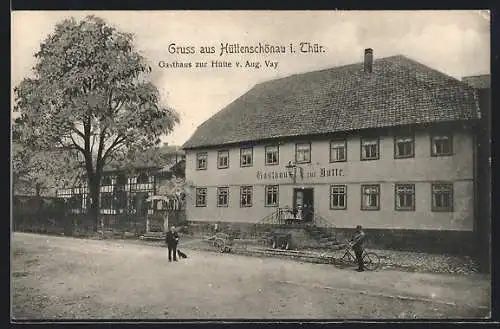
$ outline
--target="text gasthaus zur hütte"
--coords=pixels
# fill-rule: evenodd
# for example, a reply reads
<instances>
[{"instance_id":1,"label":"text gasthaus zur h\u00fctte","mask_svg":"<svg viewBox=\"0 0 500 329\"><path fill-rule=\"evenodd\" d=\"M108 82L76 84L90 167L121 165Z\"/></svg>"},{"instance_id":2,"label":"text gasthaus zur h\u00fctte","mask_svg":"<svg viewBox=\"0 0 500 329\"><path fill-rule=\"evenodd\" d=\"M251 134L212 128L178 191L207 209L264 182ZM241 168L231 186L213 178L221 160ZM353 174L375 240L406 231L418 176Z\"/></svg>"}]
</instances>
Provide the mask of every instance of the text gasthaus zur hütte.
<instances>
[{"instance_id":1,"label":"text gasthaus zur h\u00fctte","mask_svg":"<svg viewBox=\"0 0 500 329\"><path fill-rule=\"evenodd\" d=\"M277 69L279 65L279 61L274 58L258 60L252 59L245 59L243 55L270 55L278 57L287 54L320 54L326 52L326 48L318 43L306 42L291 43L287 45L277 45L259 42L251 45L244 45L237 43L220 43L220 45L202 46L183 45L176 43L170 43L167 48L168 56L208 55L218 56L210 59L196 58L196 60L180 59L171 60L163 59L158 61L158 67L163 68L181 69L186 68L196 68L200 69L209 68L251 68L258 69L262 68ZM226 57L240 55L237 60L231 59Z\"/></svg>"}]
</instances>

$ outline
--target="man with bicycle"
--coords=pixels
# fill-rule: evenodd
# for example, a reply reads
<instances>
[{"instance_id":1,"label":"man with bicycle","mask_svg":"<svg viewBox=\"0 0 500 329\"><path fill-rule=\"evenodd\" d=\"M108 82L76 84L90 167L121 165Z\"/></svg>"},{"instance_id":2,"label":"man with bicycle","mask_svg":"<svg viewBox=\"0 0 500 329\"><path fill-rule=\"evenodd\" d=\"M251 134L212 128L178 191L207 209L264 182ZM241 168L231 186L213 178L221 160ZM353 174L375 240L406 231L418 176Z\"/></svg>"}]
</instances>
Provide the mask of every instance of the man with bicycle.
<instances>
[{"instance_id":1,"label":"man with bicycle","mask_svg":"<svg viewBox=\"0 0 500 329\"><path fill-rule=\"evenodd\" d=\"M366 235L362 229L362 225L357 225L356 230L354 235L350 241L350 245L353 250L355 254L358 265L358 267L357 271L359 272L364 271L364 266L362 257L364 249L363 244L366 237Z\"/></svg>"}]
</instances>

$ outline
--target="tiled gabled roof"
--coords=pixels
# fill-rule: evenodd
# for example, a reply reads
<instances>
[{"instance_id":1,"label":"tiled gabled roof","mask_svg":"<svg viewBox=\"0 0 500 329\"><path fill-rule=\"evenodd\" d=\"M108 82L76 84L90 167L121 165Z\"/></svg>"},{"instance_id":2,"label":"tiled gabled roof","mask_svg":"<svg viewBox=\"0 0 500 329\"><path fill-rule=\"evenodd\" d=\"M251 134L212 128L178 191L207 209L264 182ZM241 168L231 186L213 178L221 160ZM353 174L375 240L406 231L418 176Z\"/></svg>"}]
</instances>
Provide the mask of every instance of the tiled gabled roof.
<instances>
[{"instance_id":1,"label":"tiled gabled roof","mask_svg":"<svg viewBox=\"0 0 500 329\"><path fill-rule=\"evenodd\" d=\"M137 152L134 157L126 159L122 161L117 161L115 160L109 163L104 169L105 172L138 170L139 169L159 169L169 168L182 160L186 153L178 146L162 145L164 146L149 149L145 151Z\"/></svg>"},{"instance_id":2,"label":"tiled gabled roof","mask_svg":"<svg viewBox=\"0 0 500 329\"><path fill-rule=\"evenodd\" d=\"M486 89L490 88L491 84L491 79L490 75L484 74L485 75L468 76L463 78L462 81L477 89Z\"/></svg>"},{"instance_id":3,"label":"tiled gabled roof","mask_svg":"<svg viewBox=\"0 0 500 329\"><path fill-rule=\"evenodd\" d=\"M295 75L258 84L199 126L189 140L182 146L186 149L220 145L290 136L312 135L372 128L451 121L478 119L480 115L472 88L463 82L437 71L404 56L400 55L374 60L372 73L365 73L361 63Z\"/></svg>"}]
</instances>

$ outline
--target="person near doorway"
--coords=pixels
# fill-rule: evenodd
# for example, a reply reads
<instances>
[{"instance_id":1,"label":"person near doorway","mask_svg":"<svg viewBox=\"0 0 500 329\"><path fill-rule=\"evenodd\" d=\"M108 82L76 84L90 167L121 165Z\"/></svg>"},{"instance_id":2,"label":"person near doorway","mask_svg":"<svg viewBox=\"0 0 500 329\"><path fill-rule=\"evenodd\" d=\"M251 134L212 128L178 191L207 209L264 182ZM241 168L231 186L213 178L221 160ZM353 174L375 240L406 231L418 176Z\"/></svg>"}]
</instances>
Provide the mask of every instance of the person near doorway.
<instances>
[{"instance_id":1,"label":"person near doorway","mask_svg":"<svg viewBox=\"0 0 500 329\"><path fill-rule=\"evenodd\" d=\"M166 242L168 250L168 259L170 263L172 260L172 255L174 261L177 261L177 247L179 240L179 236L174 226L172 226L168 232L166 234Z\"/></svg>"},{"instance_id":2,"label":"person near doorway","mask_svg":"<svg viewBox=\"0 0 500 329\"><path fill-rule=\"evenodd\" d=\"M363 230L361 225L357 225L356 230L351 240L350 239L351 244L351 248L352 248L355 254L357 263L358 265L357 271L360 271L358 272L364 271L363 259L362 258L363 253L364 249L364 242L366 238L366 234Z\"/></svg>"},{"instance_id":3,"label":"person near doorway","mask_svg":"<svg viewBox=\"0 0 500 329\"><path fill-rule=\"evenodd\" d=\"M303 213L303 220L306 222L311 222L313 218L313 212L312 205L310 204L304 204Z\"/></svg>"}]
</instances>

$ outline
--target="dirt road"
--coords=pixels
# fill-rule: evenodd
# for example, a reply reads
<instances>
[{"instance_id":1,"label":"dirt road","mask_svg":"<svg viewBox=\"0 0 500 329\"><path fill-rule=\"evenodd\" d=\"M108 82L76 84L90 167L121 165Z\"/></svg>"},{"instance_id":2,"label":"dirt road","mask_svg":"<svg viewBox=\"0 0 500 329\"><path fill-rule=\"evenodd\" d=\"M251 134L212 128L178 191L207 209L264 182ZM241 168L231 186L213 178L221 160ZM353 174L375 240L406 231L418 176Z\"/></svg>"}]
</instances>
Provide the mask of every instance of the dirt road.
<instances>
[{"instance_id":1,"label":"dirt road","mask_svg":"<svg viewBox=\"0 0 500 329\"><path fill-rule=\"evenodd\" d=\"M301 263L279 259L261 258L187 250L190 258L174 263L167 263L166 249L143 245L14 233L12 240L12 314L15 319L249 319L343 319L462 318L475 318L488 316L489 310L490 279L480 275L456 275L409 273L396 271L358 272L351 269L341 269L328 265Z\"/></svg>"}]
</instances>

